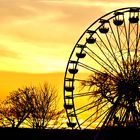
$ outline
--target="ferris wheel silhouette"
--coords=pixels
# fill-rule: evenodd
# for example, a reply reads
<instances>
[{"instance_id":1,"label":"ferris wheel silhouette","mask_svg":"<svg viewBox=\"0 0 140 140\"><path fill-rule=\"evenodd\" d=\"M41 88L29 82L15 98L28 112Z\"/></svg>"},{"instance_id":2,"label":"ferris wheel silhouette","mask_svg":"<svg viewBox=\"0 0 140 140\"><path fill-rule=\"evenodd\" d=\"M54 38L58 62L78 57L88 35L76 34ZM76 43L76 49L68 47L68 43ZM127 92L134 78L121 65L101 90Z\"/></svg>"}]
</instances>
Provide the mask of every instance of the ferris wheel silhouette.
<instances>
[{"instance_id":1,"label":"ferris wheel silhouette","mask_svg":"<svg viewBox=\"0 0 140 140\"><path fill-rule=\"evenodd\" d=\"M66 111L68 120L67 126L73 129L96 129L108 127L131 127L140 128L140 24L139 20L140 8L138 7L127 7L112 11L104 15L91 24L84 32L78 40L75 45L70 55L66 68L64 79L64 107Z\"/></svg>"}]
</instances>

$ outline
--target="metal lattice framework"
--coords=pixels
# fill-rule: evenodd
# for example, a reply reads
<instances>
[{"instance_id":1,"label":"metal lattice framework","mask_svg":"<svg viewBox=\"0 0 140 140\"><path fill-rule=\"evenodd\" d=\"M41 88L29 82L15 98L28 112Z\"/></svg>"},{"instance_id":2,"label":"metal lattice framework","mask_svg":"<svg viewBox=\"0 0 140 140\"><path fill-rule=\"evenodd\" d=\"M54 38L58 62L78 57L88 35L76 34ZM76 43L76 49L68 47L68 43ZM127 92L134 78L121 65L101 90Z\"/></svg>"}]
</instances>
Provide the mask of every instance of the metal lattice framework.
<instances>
[{"instance_id":1,"label":"metal lattice framework","mask_svg":"<svg viewBox=\"0 0 140 140\"><path fill-rule=\"evenodd\" d=\"M128 7L115 10L106 14L98 19L86 29L77 42L74 47L69 58L66 69L65 73L64 82L64 106L67 114L68 122L68 127L75 129L96 129L101 127L116 126L128 127L129 126L138 128L140 125L140 56L139 58L140 50L140 25L139 19L140 7Z\"/></svg>"}]
</instances>

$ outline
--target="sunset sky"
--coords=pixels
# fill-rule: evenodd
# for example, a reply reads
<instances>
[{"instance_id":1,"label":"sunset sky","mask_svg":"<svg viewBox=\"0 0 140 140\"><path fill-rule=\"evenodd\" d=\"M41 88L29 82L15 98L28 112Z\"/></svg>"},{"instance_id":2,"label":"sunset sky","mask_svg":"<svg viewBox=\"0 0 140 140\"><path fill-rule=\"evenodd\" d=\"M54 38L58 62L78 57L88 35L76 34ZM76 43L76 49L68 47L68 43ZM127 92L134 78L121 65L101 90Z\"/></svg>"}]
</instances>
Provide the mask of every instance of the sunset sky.
<instances>
[{"instance_id":1,"label":"sunset sky","mask_svg":"<svg viewBox=\"0 0 140 140\"><path fill-rule=\"evenodd\" d=\"M135 6L137 7L140 6L140 0L115 0L117 1L111 0L0 0L0 62L1 90L1 95L5 95L7 91L26 84L33 84L37 82L41 82L46 80L44 74L50 75L56 77L56 73L64 73L69 56L75 44L81 35L91 23L108 12L119 8ZM62 91L63 79L63 74L60 75L62 83L60 88ZM52 81L56 82L55 77ZM55 72L55 76L51 74ZM21 75L18 74L21 73Z\"/></svg>"}]
</instances>

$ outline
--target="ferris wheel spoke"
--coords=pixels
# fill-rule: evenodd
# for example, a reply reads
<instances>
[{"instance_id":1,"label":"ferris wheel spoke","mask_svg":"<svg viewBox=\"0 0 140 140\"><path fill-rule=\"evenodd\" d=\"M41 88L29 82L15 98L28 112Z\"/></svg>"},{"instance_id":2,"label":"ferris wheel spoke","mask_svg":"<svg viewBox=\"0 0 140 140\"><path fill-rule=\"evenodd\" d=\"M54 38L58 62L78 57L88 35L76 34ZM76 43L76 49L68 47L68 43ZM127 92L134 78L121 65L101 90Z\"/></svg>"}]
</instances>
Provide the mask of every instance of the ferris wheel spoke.
<instances>
[{"instance_id":1,"label":"ferris wheel spoke","mask_svg":"<svg viewBox=\"0 0 140 140\"><path fill-rule=\"evenodd\" d=\"M76 98L85 96L89 96L93 95L93 92L83 92L85 93L80 93L74 94L74 98Z\"/></svg>"},{"instance_id":2,"label":"ferris wheel spoke","mask_svg":"<svg viewBox=\"0 0 140 140\"><path fill-rule=\"evenodd\" d=\"M85 64L81 62L78 62L78 66L82 67L83 68L92 72L97 72L98 70L92 67Z\"/></svg>"},{"instance_id":3,"label":"ferris wheel spoke","mask_svg":"<svg viewBox=\"0 0 140 140\"><path fill-rule=\"evenodd\" d=\"M132 31L131 31L133 33L133 30L134 30L134 35L133 35L133 39L131 39L131 37L130 37L131 44L130 44L130 52L132 47L134 48L137 47L137 39L139 35L138 35L138 31L137 30L138 30L138 24L137 25L135 25L136 27L132 27L133 28ZM131 35L131 32L130 35ZM135 29L136 28L136 29ZM136 31L135 30L136 30Z\"/></svg>"},{"instance_id":4,"label":"ferris wheel spoke","mask_svg":"<svg viewBox=\"0 0 140 140\"><path fill-rule=\"evenodd\" d=\"M131 23L129 22L128 30L127 35L128 35L127 42L127 48L128 46L127 51L128 49L127 55L128 53L127 58L128 63L130 61L131 63L131 59L130 48L130 43L131 39L130 36L131 32L130 29ZM129 16L130 18L130 13Z\"/></svg>"},{"instance_id":5,"label":"ferris wheel spoke","mask_svg":"<svg viewBox=\"0 0 140 140\"><path fill-rule=\"evenodd\" d=\"M98 105L97 105L97 103L94 104L92 101L92 102L86 105L82 106L76 109L75 111L77 112L77 115L79 115L90 110L92 110L92 109L97 108ZM103 101L100 103L100 105L102 107L98 108L98 110L97 111L99 112L101 110L103 109L104 106L108 104L108 102L107 101ZM97 112L95 112L95 115ZM103 104L103 105L102 104ZM102 106L101 105L102 105Z\"/></svg>"},{"instance_id":6,"label":"ferris wheel spoke","mask_svg":"<svg viewBox=\"0 0 140 140\"><path fill-rule=\"evenodd\" d=\"M118 69L123 70L123 66L122 68L120 64L122 63L120 62L119 62L117 57L113 49L113 47L109 38L107 34L106 37L109 44L110 49L112 53L112 56L115 62L117 63L118 67L121 67ZM120 46L118 46L118 49L122 58L122 59L124 63L124 57L123 59L122 51Z\"/></svg>"},{"instance_id":7,"label":"ferris wheel spoke","mask_svg":"<svg viewBox=\"0 0 140 140\"><path fill-rule=\"evenodd\" d=\"M101 48L102 45L103 46L104 46L110 55L115 58L116 57L111 44L110 40L108 39L108 35L106 33L105 35L107 39L109 46L107 46L107 45L103 40L97 32L98 39L99 38L102 43L103 44L100 46L100 44L97 45L103 54L104 54L104 52ZM106 59L109 59L108 56L105 55ZM114 67L112 64L112 63L110 64ZM109 47L110 47L110 48L109 49Z\"/></svg>"},{"instance_id":8,"label":"ferris wheel spoke","mask_svg":"<svg viewBox=\"0 0 140 140\"><path fill-rule=\"evenodd\" d=\"M120 38L124 38L124 41L126 37L124 36L127 34L123 33L123 31L125 27L121 27L117 26L116 29L117 28L118 42L119 45L118 48L120 54L121 60L120 64L121 62L122 66L123 72L126 76L126 68L125 63L125 59L123 55L123 51L126 44L125 42L127 41L122 42L122 39ZM123 36L120 35L123 34ZM122 29L121 30L121 28L122 28Z\"/></svg>"},{"instance_id":9,"label":"ferris wheel spoke","mask_svg":"<svg viewBox=\"0 0 140 140\"><path fill-rule=\"evenodd\" d=\"M103 124L104 121L110 110L109 107L105 112L100 115L101 116L96 119L99 119L101 117L103 118L99 121L97 126L95 127L97 128L101 125L99 124ZM102 117L102 116L103 116L104 117Z\"/></svg>"},{"instance_id":10,"label":"ferris wheel spoke","mask_svg":"<svg viewBox=\"0 0 140 140\"><path fill-rule=\"evenodd\" d=\"M87 104L79 107L76 109L74 110L78 113L75 115L79 116L78 115L86 111L89 111L91 109L91 105L94 103L91 102Z\"/></svg>"},{"instance_id":11,"label":"ferris wheel spoke","mask_svg":"<svg viewBox=\"0 0 140 140\"><path fill-rule=\"evenodd\" d=\"M136 33L137 31L136 35L137 33L136 40L136 44L134 56L134 59L137 60L137 54L139 42L140 39L139 26L137 26L137 30Z\"/></svg>"},{"instance_id":12,"label":"ferris wheel spoke","mask_svg":"<svg viewBox=\"0 0 140 140\"><path fill-rule=\"evenodd\" d=\"M83 105L79 107L75 110L77 113L77 115L81 114L94 108L96 108L98 103L96 102L101 99L97 99L97 100L93 102L93 101L87 104ZM102 104L106 103L105 99L104 101L101 102L100 100L101 105ZM103 109L101 108L103 107L99 108L99 109Z\"/></svg>"},{"instance_id":13,"label":"ferris wheel spoke","mask_svg":"<svg viewBox=\"0 0 140 140\"><path fill-rule=\"evenodd\" d=\"M79 78L74 78L73 81L78 82L90 82L86 79L79 79L81 78L77 79Z\"/></svg>"},{"instance_id":14,"label":"ferris wheel spoke","mask_svg":"<svg viewBox=\"0 0 140 140\"><path fill-rule=\"evenodd\" d=\"M131 25L131 23L129 23L129 33L130 31L129 35L129 39L130 37L128 44L128 52L127 59L127 63L133 63L134 64L136 60L137 62L137 51L138 45L137 47L138 38L137 40L138 34L137 30L135 33L135 28L137 28L138 31L138 24L134 25ZM127 68L127 72L129 72L129 67L127 66L126 70ZM136 27L133 27L132 28L131 30L131 27L131 26L134 26Z\"/></svg>"},{"instance_id":15,"label":"ferris wheel spoke","mask_svg":"<svg viewBox=\"0 0 140 140\"><path fill-rule=\"evenodd\" d=\"M118 26L114 26L117 28L117 35L114 33L113 28L110 22L109 21L109 26L111 30L110 33L111 35L110 36L111 40L112 38L116 46L116 49L120 52L121 56L122 57L123 57L122 50L123 52L123 48L121 48L121 40L119 30L121 30L121 34L123 29L119 29L122 27ZM113 55L115 59L115 61L118 59L115 53L116 51L117 50L113 50L112 45L110 45L111 50L112 48ZM108 39L110 43L111 44L111 41L109 39L108 37ZM121 20L124 21L124 19ZM121 26L123 26L122 24Z\"/></svg>"},{"instance_id":16,"label":"ferris wheel spoke","mask_svg":"<svg viewBox=\"0 0 140 140\"><path fill-rule=\"evenodd\" d=\"M106 117L106 118L102 126L103 127L104 127L109 124L109 123L114 117L114 116L118 110L119 103L121 100L121 96L118 96L115 102L110 108L110 110L107 116Z\"/></svg>"},{"instance_id":17,"label":"ferris wheel spoke","mask_svg":"<svg viewBox=\"0 0 140 140\"><path fill-rule=\"evenodd\" d=\"M129 22L128 31L127 35L128 33L128 44L127 42L128 46L128 61L132 62L132 58L131 53L132 49L131 49L133 45L133 48L137 47L136 46L138 34L138 22L134 23ZM131 12L129 15L129 18L131 18Z\"/></svg>"},{"instance_id":18,"label":"ferris wheel spoke","mask_svg":"<svg viewBox=\"0 0 140 140\"><path fill-rule=\"evenodd\" d=\"M135 39L132 39L130 38L131 43L130 48L134 47L132 48L136 49L137 48L137 44L139 37L138 28L138 24L134 26L137 26L132 28L137 28L132 30L134 30L134 33L133 38ZM135 30L136 30L136 31L135 32Z\"/></svg>"},{"instance_id":19,"label":"ferris wheel spoke","mask_svg":"<svg viewBox=\"0 0 140 140\"><path fill-rule=\"evenodd\" d=\"M103 118L97 123L99 124L95 127L98 127L102 122L103 124L103 121L108 113L109 112L109 108L107 109L106 110L101 112L100 115L96 116L94 120L89 123L86 128L87 128L92 124L94 123L101 118ZM90 119L93 115L96 115L94 114L98 112L95 112L95 113L88 117L84 122L84 123Z\"/></svg>"},{"instance_id":20,"label":"ferris wheel spoke","mask_svg":"<svg viewBox=\"0 0 140 140\"><path fill-rule=\"evenodd\" d=\"M91 53L88 52L84 50L86 52L86 54L88 54L88 56L90 56L95 62L98 63L101 67L104 68L104 70L105 70L112 75L112 73L111 70L116 72L116 73L118 73L115 69L112 68L110 65L109 65L95 53L91 49L88 48L90 50ZM96 56L97 58L93 57ZM100 63L99 60L101 61ZM111 70L108 69L111 69ZM92 54L94 54L92 55ZM93 55L95 55L93 56ZM105 66L107 66L105 67ZM102 63L101 62L102 62ZM114 76L115 76L115 75Z\"/></svg>"},{"instance_id":21,"label":"ferris wheel spoke","mask_svg":"<svg viewBox=\"0 0 140 140\"><path fill-rule=\"evenodd\" d=\"M108 54L105 54L105 52L102 49L100 45L99 42L96 42L97 45L101 52L102 52L102 54L105 56L106 59L109 62L109 64L105 63L105 61L103 61L106 65L109 66L112 70L115 71L116 73L118 73L117 69L114 67L114 65L112 64L112 61L109 59ZM102 44L105 46L105 47L111 55L112 56L112 54L108 48L105 43ZM118 65L120 69L121 67L120 65ZM100 39L103 42L101 38ZM116 57L113 56L114 58ZM118 63L117 63L118 64Z\"/></svg>"},{"instance_id":22,"label":"ferris wheel spoke","mask_svg":"<svg viewBox=\"0 0 140 140\"><path fill-rule=\"evenodd\" d=\"M140 34L139 34L137 39L136 42L136 46L134 54L134 60L137 60L138 54L138 46L140 38Z\"/></svg>"},{"instance_id":23,"label":"ferris wheel spoke","mask_svg":"<svg viewBox=\"0 0 140 140\"><path fill-rule=\"evenodd\" d=\"M110 22L109 23L110 29L111 29L110 33L112 37L110 38L113 39L116 45L116 48L120 54L121 59L122 61L123 62L119 61L121 62L118 62L118 58L115 53L116 51L117 50L113 50L111 42L109 38L108 37L107 35L107 39L110 45L109 45L113 53L114 58L113 56L114 60L118 66L118 67L120 70L121 71L125 74L126 73L125 70L125 64L124 66L125 62L123 55L123 48L121 46L121 40L119 30L120 27L117 26L117 34L116 36L113 30L113 28ZM117 42L117 38L118 36L118 40ZM121 20L124 21L124 19ZM122 67L121 65L122 63Z\"/></svg>"},{"instance_id":24,"label":"ferris wheel spoke","mask_svg":"<svg viewBox=\"0 0 140 140\"><path fill-rule=\"evenodd\" d=\"M117 71L117 70L114 66L111 60L109 59L111 58L109 57L113 58L114 59L117 65L121 72L122 68L119 63L113 50L112 44L111 43L109 39L108 38L107 34L105 35L107 39L109 45L107 46L106 44L99 35L98 33L97 35L102 43L103 43L103 45L106 49L108 53L108 54L105 54L100 45L100 44L97 43L98 48L99 48L109 63L110 63L111 67ZM108 55L110 54L110 57L109 56L108 58ZM112 32L111 34L113 34Z\"/></svg>"},{"instance_id":25,"label":"ferris wheel spoke","mask_svg":"<svg viewBox=\"0 0 140 140\"><path fill-rule=\"evenodd\" d=\"M78 62L78 66L79 66L86 69L87 70L92 71L90 72L97 73L104 74L104 72L98 70L92 67L85 64L81 62ZM111 73L109 74L115 77L115 75L105 68L108 73ZM94 58L93 57L93 59L94 59ZM98 61L97 60L97 62L98 62ZM104 67L104 66L103 65L103 67Z\"/></svg>"}]
</instances>

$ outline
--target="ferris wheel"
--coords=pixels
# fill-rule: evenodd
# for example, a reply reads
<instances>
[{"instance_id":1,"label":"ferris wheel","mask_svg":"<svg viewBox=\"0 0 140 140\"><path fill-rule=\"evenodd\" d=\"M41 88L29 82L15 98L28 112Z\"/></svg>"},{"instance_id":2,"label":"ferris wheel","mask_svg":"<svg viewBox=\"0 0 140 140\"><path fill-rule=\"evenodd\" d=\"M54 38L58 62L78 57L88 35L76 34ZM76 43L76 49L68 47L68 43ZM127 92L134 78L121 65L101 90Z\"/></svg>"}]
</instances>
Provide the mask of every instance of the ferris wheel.
<instances>
[{"instance_id":1,"label":"ferris wheel","mask_svg":"<svg viewBox=\"0 0 140 140\"><path fill-rule=\"evenodd\" d=\"M104 15L91 24L84 32L78 40L73 49L70 55L66 68L64 79L64 107L66 111L68 120L67 126L71 128L76 129L97 129L103 127L115 127L119 126L124 127L133 127L140 128L140 24L139 20L140 14L140 7L126 7L128 8L123 8L112 11Z\"/></svg>"}]
</instances>

